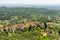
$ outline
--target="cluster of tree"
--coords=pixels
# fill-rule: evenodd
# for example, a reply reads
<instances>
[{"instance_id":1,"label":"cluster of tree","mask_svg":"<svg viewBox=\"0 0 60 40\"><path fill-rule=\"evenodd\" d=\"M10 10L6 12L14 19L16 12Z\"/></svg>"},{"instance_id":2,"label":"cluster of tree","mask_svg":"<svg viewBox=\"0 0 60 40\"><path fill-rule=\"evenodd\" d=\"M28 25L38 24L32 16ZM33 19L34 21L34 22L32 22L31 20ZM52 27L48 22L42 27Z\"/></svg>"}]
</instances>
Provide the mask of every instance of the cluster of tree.
<instances>
[{"instance_id":1,"label":"cluster of tree","mask_svg":"<svg viewBox=\"0 0 60 40\"><path fill-rule=\"evenodd\" d=\"M1 8L0 9L0 39L5 40L60 40L59 38L60 36L60 16L59 13L60 15L60 10L54 10L43 8L24 8L20 7L12 8L7 8L3 7ZM22 30L23 31L19 31L21 26L24 27L27 27L28 26L28 31L27 28ZM7 31L11 28L11 31L14 27L14 31L12 32ZM15 27L19 27L17 28L16 29L18 30L15 30ZM3 27L3 29L1 32L1 28ZM35 22L40 22L36 24ZM15 25L20 24L17 26ZM41 23L40 25L38 24ZM8 30L6 29L9 28ZM29 22L31 23L28 23ZM48 25L48 23L49 23L49 24ZM56 24L56 25L55 26L55 24ZM13 27L13 25L14 25L14 26ZM26 25L27 25L27 26L26 26Z\"/></svg>"}]
</instances>

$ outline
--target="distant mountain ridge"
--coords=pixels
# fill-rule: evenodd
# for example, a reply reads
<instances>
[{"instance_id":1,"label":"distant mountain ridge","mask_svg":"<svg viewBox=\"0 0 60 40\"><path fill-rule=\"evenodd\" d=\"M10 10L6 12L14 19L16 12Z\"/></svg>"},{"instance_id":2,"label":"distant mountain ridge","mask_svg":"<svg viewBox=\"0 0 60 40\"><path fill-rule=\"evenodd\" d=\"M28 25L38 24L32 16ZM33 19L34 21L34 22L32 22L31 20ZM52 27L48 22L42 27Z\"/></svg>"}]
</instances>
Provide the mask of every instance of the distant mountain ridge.
<instances>
[{"instance_id":1,"label":"distant mountain ridge","mask_svg":"<svg viewBox=\"0 0 60 40\"><path fill-rule=\"evenodd\" d=\"M20 4L1 4L0 7L26 7L37 8L46 8L51 9L49 8L54 9L60 9L60 6L58 5L32 5Z\"/></svg>"}]
</instances>

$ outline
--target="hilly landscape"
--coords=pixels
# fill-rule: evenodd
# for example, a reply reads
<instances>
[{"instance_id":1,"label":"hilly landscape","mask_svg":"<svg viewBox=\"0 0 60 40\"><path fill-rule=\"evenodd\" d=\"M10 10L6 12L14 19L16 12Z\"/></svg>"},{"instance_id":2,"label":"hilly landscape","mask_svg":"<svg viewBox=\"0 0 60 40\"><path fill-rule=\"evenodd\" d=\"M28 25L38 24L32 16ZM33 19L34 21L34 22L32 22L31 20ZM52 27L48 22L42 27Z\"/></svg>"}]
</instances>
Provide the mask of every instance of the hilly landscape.
<instances>
[{"instance_id":1,"label":"hilly landscape","mask_svg":"<svg viewBox=\"0 0 60 40\"><path fill-rule=\"evenodd\" d=\"M0 40L60 40L60 9L58 5L58 7L56 6L54 7L53 5L52 7L48 6L42 6L44 7L40 6L24 6L23 4L23 7L17 6L19 7L10 6L12 7L8 6L1 6L0 9Z\"/></svg>"}]
</instances>

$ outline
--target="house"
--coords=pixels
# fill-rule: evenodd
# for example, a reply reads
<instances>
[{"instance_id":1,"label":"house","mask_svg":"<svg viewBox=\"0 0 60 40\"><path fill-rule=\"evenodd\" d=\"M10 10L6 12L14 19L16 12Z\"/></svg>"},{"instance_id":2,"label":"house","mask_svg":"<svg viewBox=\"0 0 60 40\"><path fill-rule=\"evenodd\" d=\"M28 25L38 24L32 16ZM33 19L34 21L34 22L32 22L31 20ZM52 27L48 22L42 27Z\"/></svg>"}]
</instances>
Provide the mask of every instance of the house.
<instances>
[{"instance_id":1,"label":"house","mask_svg":"<svg viewBox=\"0 0 60 40\"><path fill-rule=\"evenodd\" d=\"M39 25L40 27L40 23L38 22L25 22L27 23L18 24L12 25L10 28L10 30L14 31L15 30L23 30L21 29L28 28L29 30L29 27L33 28Z\"/></svg>"}]
</instances>

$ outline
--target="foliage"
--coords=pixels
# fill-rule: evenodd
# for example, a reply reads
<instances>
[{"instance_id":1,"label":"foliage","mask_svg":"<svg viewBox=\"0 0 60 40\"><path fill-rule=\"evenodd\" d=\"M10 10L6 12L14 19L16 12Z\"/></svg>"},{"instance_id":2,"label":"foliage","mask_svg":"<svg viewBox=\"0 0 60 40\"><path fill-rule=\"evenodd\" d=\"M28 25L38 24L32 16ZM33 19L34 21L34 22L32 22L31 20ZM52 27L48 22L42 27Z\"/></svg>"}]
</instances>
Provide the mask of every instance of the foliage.
<instances>
[{"instance_id":1,"label":"foliage","mask_svg":"<svg viewBox=\"0 0 60 40\"><path fill-rule=\"evenodd\" d=\"M45 25L43 25L41 24L40 28L38 27L33 28L29 31L28 32L28 28L27 28L22 31L16 31L12 32L6 31L3 32L0 30L0 40L60 40L59 37L60 37L59 33L60 35L60 17L59 13L60 15L60 10L54 10L43 8L24 8L20 7L16 8L18 7L14 8L9 8L1 7L0 10L0 28L1 30L2 25L5 26L11 26L15 24L19 24L29 22L33 22L37 21L41 23L44 23L45 21ZM46 27L47 28L42 28L42 27ZM50 24L46 24L49 23L50 22ZM51 24L51 22L52 22L52 23Z\"/></svg>"}]
</instances>

